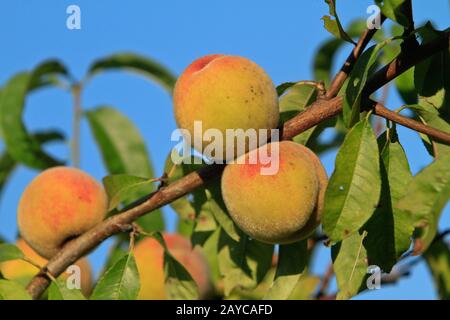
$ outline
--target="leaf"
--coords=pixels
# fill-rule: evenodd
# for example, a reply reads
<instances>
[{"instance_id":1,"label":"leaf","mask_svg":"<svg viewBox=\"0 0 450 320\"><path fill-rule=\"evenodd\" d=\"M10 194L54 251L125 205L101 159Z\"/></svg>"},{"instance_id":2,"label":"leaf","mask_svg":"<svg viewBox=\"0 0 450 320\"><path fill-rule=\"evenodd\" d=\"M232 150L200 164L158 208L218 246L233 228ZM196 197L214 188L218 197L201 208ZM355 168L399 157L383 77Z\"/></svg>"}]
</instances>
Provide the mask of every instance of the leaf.
<instances>
[{"instance_id":1,"label":"leaf","mask_svg":"<svg viewBox=\"0 0 450 320\"><path fill-rule=\"evenodd\" d=\"M432 105L440 111L441 115L446 121L450 121L450 55L449 50L443 50L420 63L415 67L414 78L415 85L420 97L419 104L423 104L422 102ZM444 32L435 30L431 24L427 23L424 27L417 29L423 40L423 45L443 35Z\"/></svg>"},{"instance_id":2,"label":"leaf","mask_svg":"<svg viewBox=\"0 0 450 320\"><path fill-rule=\"evenodd\" d=\"M408 215L394 207L394 203L404 196L412 176L406 155L399 141L394 127L382 135L378 139L380 147L381 165L381 193L380 204L372 216L363 228L368 233L364 243L367 252L370 265L377 265L385 272L390 272L392 268L403 253L409 249L411 242L411 238L413 227Z\"/></svg>"},{"instance_id":3,"label":"leaf","mask_svg":"<svg viewBox=\"0 0 450 320\"><path fill-rule=\"evenodd\" d=\"M15 260L24 258L24 255L22 251L16 246L12 244L0 244L0 262L8 261L11 260Z\"/></svg>"},{"instance_id":4,"label":"leaf","mask_svg":"<svg viewBox=\"0 0 450 320\"><path fill-rule=\"evenodd\" d=\"M356 232L349 237L333 246L331 250L333 265L339 290L337 297L338 300L348 299L360 292L363 288L364 283L367 276L367 270L368 266L367 261L367 253L363 245L363 241L367 233L365 232L361 234Z\"/></svg>"},{"instance_id":5,"label":"leaf","mask_svg":"<svg viewBox=\"0 0 450 320\"><path fill-rule=\"evenodd\" d=\"M140 289L140 283L139 274L133 253L129 253L120 259L109 269L105 273L99 280L92 294L91 299L94 300L136 300Z\"/></svg>"},{"instance_id":6,"label":"leaf","mask_svg":"<svg viewBox=\"0 0 450 320\"><path fill-rule=\"evenodd\" d=\"M144 139L131 121L127 117L117 110L111 107L106 106L102 106L86 112L87 117L93 134L102 155L103 160L110 174L126 174L145 177L153 177L153 172Z\"/></svg>"},{"instance_id":7,"label":"leaf","mask_svg":"<svg viewBox=\"0 0 450 320\"><path fill-rule=\"evenodd\" d=\"M182 300L191 300L198 299L199 295L198 290L198 286L189 273L180 262L179 262L166 250L164 254L164 266L165 278L166 292L169 299Z\"/></svg>"},{"instance_id":8,"label":"leaf","mask_svg":"<svg viewBox=\"0 0 450 320\"><path fill-rule=\"evenodd\" d=\"M357 61L350 75L348 83L345 92L343 106L343 116L344 122L347 127L351 127L359 120L361 108L361 102L363 90L368 78L368 76L372 71L380 50L392 40L387 40L371 47L364 52Z\"/></svg>"},{"instance_id":9,"label":"leaf","mask_svg":"<svg viewBox=\"0 0 450 320\"><path fill-rule=\"evenodd\" d=\"M176 82L176 78L170 71L160 64L149 58L131 53L121 53L117 54L114 54L98 60L93 63L89 68L88 75L92 77L92 76L101 72L118 69L121 70L121 69L137 73L149 78L158 83L171 93Z\"/></svg>"},{"instance_id":10,"label":"leaf","mask_svg":"<svg viewBox=\"0 0 450 320\"><path fill-rule=\"evenodd\" d=\"M450 198L450 154L448 153L441 156L436 160L417 174L409 184L404 197L400 198L395 204L395 207L408 213L418 231L415 237L415 253L420 253L425 251L431 243L435 235L441 213Z\"/></svg>"},{"instance_id":11,"label":"leaf","mask_svg":"<svg viewBox=\"0 0 450 320\"><path fill-rule=\"evenodd\" d=\"M189 300L198 299L199 295L197 283L193 279L192 277L182 264L175 259L170 252L161 234L159 233L154 233L152 237L160 243L164 250L164 265L165 285L166 293L169 299L178 300Z\"/></svg>"},{"instance_id":12,"label":"leaf","mask_svg":"<svg viewBox=\"0 0 450 320\"><path fill-rule=\"evenodd\" d=\"M322 19L324 22L324 27L332 34L336 37L338 38L349 42L355 44L355 43L351 37L346 33L341 24L336 11L336 0L325 0L325 1L329 6L329 12L332 17L328 16L323 16ZM334 19L331 18L334 17Z\"/></svg>"},{"instance_id":13,"label":"leaf","mask_svg":"<svg viewBox=\"0 0 450 320\"><path fill-rule=\"evenodd\" d=\"M307 240L303 240L292 244L280 245L279 252L279 257L275 278L271 287L264 298L271 300L285 300L290 297L305 269L308 259L307 244Z\"/></svg>"},{"instance_id":14,"label":"leaf","mask_svg":"<svg viewBox=\"0 0 450 320\"><path fill-rule=\"evenodd\" d=\"M223 279L225 296L228 296L236 288L252 289L262 281L267 272L270 268L272 260L273 249L273 245L264 244L258 241L249 239L244 233L240 234L240 240L238 243L228 236L228 234L221 229L221 233L219 237L218 252L218 260L220 273Z\"/></svg>"},{"instance_id":15,"label":"leaf","mask_svg":"<svg viewBox=\"0 0 450 320\"><path fill-rule=\"evenodd\" d=\"M450 124L442 118L440 117L439 112L434 106L428 104L423 100L420 105L411 105L407 107L415 112L423 123L429 126L450 134ZM440 142L436 141L431 137L421 134L420 135L425 146L430 155L434 157L450 152L450 146Z\"/></svg>"},{"instance_id":16,"label":"leaf","mask_svg":"<svg viewBox=\"0 0 450 320\"><path fill-rule=\"evenodd\" d=\"M109 199L109 204L108 211L119 207L120 203L127 202L135 199L137 193L144 193L149 194L154 188L153 181L150 179L133 176L125 174L119 174L117 175L107 176L103 178L103 183Z\"/></svg>"},{"instance_id":17,"label":"leaf","mask_svg":"<svg viewBox=\"0 0 450 320\"><path fill-rule=\"evenodd\" d=\"M435 287L438 293L439 299L444 300L450 300L450 252L448 244L441 239L437 241L433 242L424 255L425 260L433 278Z\"/></svg>"},{"instance_id":18,"label":"leaf","mask_svg":"<svg viewBox=\"0 0 450 320\"><path fill-rule=\"evenodd\" d=\"M7 280L1 280L0 278L0 300L32 300L31 296L28 293L21 285L15 282Z\"/></svg>"},{"instance_id":19,"label":"leaf","mask_svg":"<svg viewBox=\"0 0 450 320\"><path fill-rule=\"evenodd\" d=\"M324 232L329 236L332 242L339 242L359 229L372 215L378 203L380 194L381 184L378 149L376 139L368 120L364 119L355 125L347 135L337 155L335 165L335 169L331 177L326 191L324 208L323 227Z\"/></svg>"},{"instance_id":20,"label":"leaf","mask_svg":"<svg viewBox=\"0 0 450 320\"><path fill-rule=\"evenodd\" d=\"M404 12L404 8L405 0L376 0L376 4L380 7L381 11L385 16L394 21L406 27L409 27L409 21L407 17Z\"/></svg>"},{"instance_id":21,"label":"leaf","mask_svg":"<svg viewBox=\"0 0 450 320\"><path fill-rule=\"evenodd\" d=\"M7 152L3 152L0 156L0 195L4 187L13 171L16 166L16 162L12 158Z\"/></svg>"},{"instance_id":22,"label":"leaf","mask_svg":"<svg viewBox=\"0 0 450 320\"><path fill-rule=\"evenodd\" d=\"M67 287L66 280L62 279L57 279L56 281L52 281L52 282L49 288L48 295L48 299L51 300L86 300L86 299L83 295L79 289L70 289Z\"/></svg>"},{"instance_id":23,"label":"leaf","mask_svg":"<svg viewBox=\"0 0 450 320\"><path fill-rule=\"evenodd\" d=\"M418 94L414 84L414 75L415 67L409 69L395 79L395 84L398 92L403 100L406 104L413 104L417 103L418 99Z\"/></svg>"},{"instance_id":24,"label":"leaf","mask_svg":"<svg viewBox=\"0 0 450 320\"><path fill-rule=\"evenodd\" d=\"M321 278L317 276L311 275L303 275L299 280L294 289L292 293L289 297L288 300L311 300L314 296L314 294L317 289L317 288L321 281Z\"/></svg>"},{"instance_id":25,"label":"leaf","mask_svg":"<svg viewBox=\"0 0 450 320\"><path fill-rule=\"evenodd\" d=\"M305 84L298 83L291 86L279 99L280 115L283 123L299 113L304 111L311 104L317 99L317 89L313 86ZM294 137L293 140L298 143L302 144L306 144L314 131L315 127L313 127L302 133Z\"/></svg>"},{"instance_id":26,"label":"leaf","mask_svg":"<svg viewBox=\"0 0 450 320\"><path fill-rule=\"evenodd\" d=\"M44 169L52 166L61 165L62 163L43 151L40 144L33 136L29 134L22 120L25 106L26 96L35 89L54 82L48 80L49 77L67 73L64 68L59 62L53 61L48 61L38 66L31 72L23 72L18 74L11 78L2 90L0 105L0 127L8 154L16 161L36 169Z\"/></svg>"},{"instance_id":27,"label":"leaf","mask_svg":"<svg viewBox=\"0 0 450 320\"><path fill-rule=\"evenodd\" d=\"M104 106L85 112L93 134L102 155L103 160L108 171L111 175L122 174L126 174L141 177L150 178L154 178L154 173L144 140L138 130L130 120L117 110L111 107ZM158 210L149 215L145 215L138 219L137 223L147 231L160 230L164 229L164 224L161 212L162 211ZM146 195L148 192L139 192L135 189L135 193L134 200Z\"/></svg>"}]
</instances>

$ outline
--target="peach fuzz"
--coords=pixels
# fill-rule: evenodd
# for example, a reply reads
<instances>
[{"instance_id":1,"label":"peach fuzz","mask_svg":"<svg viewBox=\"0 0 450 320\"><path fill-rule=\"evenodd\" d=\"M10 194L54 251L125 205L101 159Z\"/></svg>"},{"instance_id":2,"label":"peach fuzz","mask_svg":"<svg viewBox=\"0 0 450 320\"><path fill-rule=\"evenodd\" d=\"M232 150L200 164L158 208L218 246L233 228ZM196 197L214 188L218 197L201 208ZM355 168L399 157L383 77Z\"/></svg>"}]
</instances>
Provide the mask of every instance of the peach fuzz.
<instances>
[{"instance_id":1,"label":"peach fuzz","mask_svg":"<svg viewBox=\"0 0 450 320\"><path fill-rule=\"evenodd\" d=\"M235 150L230 148L227 152L226 129L246 129L267 130L278 127L279 118L278 97L273 82L264 70L251 60L242 57L217 54L205 56L196 60L190 65L186 69L178 79L174 91L174 110L176 122L179 128L188 130L191 136L193 147L200 152L199 147L204 148L213 141L204 141L202 136L194 135L194 121L202 121L202 134L209 129L218 129L224 138L223 143L223 157L216 155L215 160L230 160L230 150L236 152L235 141L228 142ZM250 148L247 142L246 149Z\"/></svg>"},{"instance_id":2,"label":"peach fuzz","mask_svg":"<svg viewBox=\"0 0 450 320\"><path fill-rule=\"evenodd\" d=\"M18 208L18 223L20 234L29 245L39 254L48 259L58 252L67 241L85 232L104 219L107 209L107 196L102 186L93 178L79 169L64 167L55 167L46 170L39 174L26 188L21 197Z\"/></svg>"},{"instance_id":3,"label":"peach fuzz","mask_svg":"<svg viewBox=\"0 0 450 320\"><path fill-rule=\"evenodd\" d=\"M162 300L167 299L165 288L164 261L164 252L162 247L158 241L152 238L145 238L136 245L134 252L136 262L140 276L140 291L138 297L139 300ZM164 233L163 237L166 243L168 249L175 259L183 265L198 285L200 298L205 298L211 289L210 279L207 261L200 251L193 249L189 240L180 235Z\"/></svg>"},{"instance_id":4,"label":"peach fuzz","mask_svg":"<svg viewBox=\"0 0 450 320\"><path fill-rule=\"evenodd\" d=\"M318 201L323 180L322 172L319 177L317 170L318 165L309 152L305 152L306 147L290 141L269 143L269 152L273 143L277 143L279 148L278 171L272 175L261 175L261 167L271 165L269 164L264 165L259 162L251 165L248 160L252 153L257 153L258 149L251 151L241 157L245 157L245 163L234 163L228 164L224 171L221 182L223 199L232 218L239 227L252 238L267 243L291 243L302 239L310 233L317 225L317 218L321 211ZM316 208L320 208L315 215Z\"/></svg>"}]
</instances>

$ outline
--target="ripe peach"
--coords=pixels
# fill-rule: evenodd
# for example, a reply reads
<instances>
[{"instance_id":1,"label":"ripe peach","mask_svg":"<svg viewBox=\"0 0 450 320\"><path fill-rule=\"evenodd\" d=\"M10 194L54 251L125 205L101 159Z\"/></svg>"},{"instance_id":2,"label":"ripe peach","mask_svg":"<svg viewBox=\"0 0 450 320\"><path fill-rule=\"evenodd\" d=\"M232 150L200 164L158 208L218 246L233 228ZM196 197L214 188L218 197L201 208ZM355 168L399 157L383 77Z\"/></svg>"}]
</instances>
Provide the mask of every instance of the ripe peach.
<instances>
[{"instance_id":1,"label":"ripe peach","mask_svg":"<svg viewBox=\"0 0 450 320\"><path fill-rule=\"evenodd\" d=\"M227 143L226 129L241 129L245 131L249 129L264 130L274 129L278 126L279 118L278 97L273 82L263 69L255 63L243 57L218 54L204 56L196 60L188 66L179 78L174 89L174 109L175 117L178 127L189 131L193 145L199 152L212 142L202 136L203 132L209 129L216 129L223 135L223 154L215 154L212 158L216 160L229 160L235 158L237 151L235 138L230 138ZM201 121L202 131L200 136L194 134L194 121ZM251 146L247 141L243 152ZM259 142L266 143L255 139L256 148Z\"/></svg>"},{"instance_id":2,"label":"ripe peach","mask_svg":"<svg viewBox=\"0 0 450 320\"><path fill-rule=\"evenodd\" d=\"M56 167L42 171L26 188L21 197L18 208L18 223L20 234L33 249L45 258L50 258L59 251L66 242L86 231L104 219L107 209L107 196L102 186L90 176L79 169L64 167Z\"/></svg>"},{"instance_id":3,"label":"ripe peach","mask_svg":"<svg viewBox=\"0 0 450 320\"><path fill-rule=\"evenodd\" d=\"M318 158L307 148L299 144L289 141L269 143L268 148L271 156L274 144L278 144L279 155L278 159L278 171L272 175L261 175L261 169L271 164L263 164L259 158L256 164L249 163L249 159L258 153L258 149L251 151L227 166L224 171L221 182L223 199L232 218L239 227L252 238L266 243L291 243L302 239L309 235L318 225L322 213L323 199L326 183L326 174ZM275 156L272 161L277 161Z\"/></svg>"},{"instance_id":4,"label":"ripe peach","mask_svg":"<svg viewBox=\"0 0 450 320\"><path fill-rule=\"evenodd\" d=\"M143 300L162 300L167 298L165 289L164 278L164 262L163 249L157 240L150 238L146 238L137 244L134 250L136 261L140 276L141 286L138 299ZM205 298L211 289L209 272L207 262L205 258L200 251L193 249L189 240L178 234L170 234L164 233L163 237L170 252L187 270L199 287L200 298Z\"/></svg>"},{"instance_id":5,"label":"ripe peach","mask_svg":"<svg viewBox=\"0 0 450 320\"><path fill-rule=\"evenodd\" d=\"M0 264L0 271L6 279L19 281L20 282L24 281L28 282L32 277L38 273L39 269L27 262L22 260L11 260L1 263ZM81 290L85 296L88 296L90 292L92 283L92 274L89 262L86 258L82 258L74 264L80 267L80 274L81 278L80 280ZM35 252L23 239L19 239L16 244L22 251L27 258L41 266L44 266L47 262L47 260ZM64 273L59 277L67 278L68 273Z\"/></svg>"}]
</instances>

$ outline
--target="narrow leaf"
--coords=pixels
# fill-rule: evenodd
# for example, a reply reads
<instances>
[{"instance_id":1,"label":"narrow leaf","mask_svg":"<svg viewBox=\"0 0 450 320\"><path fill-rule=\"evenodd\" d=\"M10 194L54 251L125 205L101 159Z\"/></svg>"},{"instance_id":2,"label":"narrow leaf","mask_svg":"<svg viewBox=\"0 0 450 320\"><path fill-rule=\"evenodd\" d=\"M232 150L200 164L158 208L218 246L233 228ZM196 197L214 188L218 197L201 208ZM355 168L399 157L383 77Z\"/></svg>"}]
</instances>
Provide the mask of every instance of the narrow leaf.
<instances>
[{"instance_id":1,"label":"narrow leaf","mask_svg":"<svg viewBox=\"0 0 450 320\"><path fill-rule=\"evenodd\" d=\"M31 297L25 289L19 284L15 282L7 280L1 280L0 278L0 300L32 300Z\"/></svg>"},{"instance_id":2,"label":"narrow leaf","mask_svg":"<svg viewBox=\"0 0 450 320\"><path fill-rule=\"evenodd\" d=\"M443 209L450 198L450 154L448 153L441 156L436 160L417 174L412 180L408 187L404 197L400 198L395 204L396 208L404 211L409 214L411 219L415 222L414 225L418 230L415 241L415 252L420 253L426 250L431 243L436 233L440 217Z\"/></svg>"},{"instance_id":3,"label":"narrow leaf","mask_svg":"<svg viewBox=\"0 0 450 320\"><path fill-rule=\"evenodd\" d=\"M425 253L424 257L428 267L432 275L435 287L440 300L450 300L450 252L448 244L442 240L438 240L431 245Z\"/></svg>"},{"instance_id":4,"label":"narrow leaf","mask_svg":"<svg viewBox=\"0 0 450 320\"><path fill-rule=\"evenodd\" d=\"M355 44L355 43L351 37L346 33L341 24L336 11L336 0L325 0L325 1L329 6L329 12L332 17L328 16L324 16L323 15L322 20L324 20L324 27L332 34L336 37L338 38L349 42ZM334 19L331 18L334 17Z\"/></svg>"},{"instance_id":5,"label":"narrow leaf","mask_svg":"<svg viewBox=\"0 0 450 320\"><path fill-rule=\"evenodd\" d=\"M89 69L89 76L92 76L101 72L112 70L124 70L134 72L140 74L157 82L170 92L172 92L174 85L176 81L176 77L166 68L152 59L131 53L121 53L119 54L115 54L98 60L93 63Z\"/></svg>"},{"instance_id":6,"label":"narrow leaf","mask_svg":"<svg viewBox=\"0 0 450 320\"><path fill-rule=\"evenodd\" d=\"M307 243L306 239L296 243L285 245L280 245L279 252L279 259L277 264L277 268L274 281L271 287L264 298L271 300L284 300L290 297L305 269L308 260Z\"/></svg>"},{"instance_id":7,"label":"narrow leaf","mask_svg":"<svg viewBox=\"0 0 450 320\"><path fill-rule=\"evenodd\" d=\"M15 260L24 258L24 255L22 251L16 246L12 244L0 244L0 262L8 261L11 260Z\"/></svg>"},{"instance_id":8,"label":"narrow leaf","mask_svg":"<svg viewBox=\"0 0 450 320\"><path fill-rule=\"evenodd\" d=\"M56 281L52 281L52 283L49 288L48 295L48 299L51 300L86 300L86 299L83 295L79 289L70 289L67 287L66 280L62 279L57 279Z\"/></svg>"},{"instance_id":9,"label":"narrow leaf","mask_svg":"<svg viewBox=\"0 0 450 320\"><path fill-rule=\"evenodd\" d=\"M129 253L120 259L109 269L105 273L100 279L93 292L91 298L93 300L135 300L138 295L140 287L139 274L133 253Z\"/></svg>"},{"instance_id":10,"label":"narrow leaf","mask_svg":"<svg viewBox=\"0 0 450 320\"><path fill-rule=\"evenodd\" d=\"M326 193L324 210L323 225L324 232L329 236L332 242L339 242L362 227L362 226L372 215L378 203L380 194L381 184L378 147L374 133L368 120L364 119L353 127L347 135L337 155L335 165L335 169L330 179Z\"/></svg>"}]
</instances>

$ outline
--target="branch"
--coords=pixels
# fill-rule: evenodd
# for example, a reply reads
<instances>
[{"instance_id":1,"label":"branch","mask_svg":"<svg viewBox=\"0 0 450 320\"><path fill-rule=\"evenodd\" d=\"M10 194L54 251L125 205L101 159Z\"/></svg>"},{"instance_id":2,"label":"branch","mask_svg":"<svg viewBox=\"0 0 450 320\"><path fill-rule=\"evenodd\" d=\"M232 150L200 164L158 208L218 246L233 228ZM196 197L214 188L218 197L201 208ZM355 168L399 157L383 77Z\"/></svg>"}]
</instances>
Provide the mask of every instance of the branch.
<instances>
[{"instance_id":1,"label":"branch","mask_svg":"<svg viewBox=\"0 0 450 320\"><path fill-rule=\"evenodd\" d=\"M428 126L422 123L417 121L410 118L405 117L395 112L388 109L381 104L370 99L370 109L373 109L375 114L391 121L432 137L435 140L450 145L450 134Z\"/></svg>"},{"instance_id":2,"label":"branch","mask_svg":"<svg viewBox=\"0 0 450 320\"><path fill-rule=\"evenodd\" d=\"M438 52L449 48L449 37L450 31L448 31L439 37L428 43L418 46L416 50L412 51L402 51L400 55L387 65L375 73L365 87L363 95L368 96L410 68L422 61Z\"/></svg>"},{"instance_id":3,"label":"branch","mask_svg":"<svg viewBox=\"0 0 450 320\"><path fill-rule=\"evenodd\" d=\"M343 85L348 76L352 70L357 60L371 40L374 35L379 29L366 29L362 35L354 48L348 57L338 73L333 80L327 93L325 98L330 99L336 96ZM380 20L381 24L385 21L386 17L380 13Z\"/></svg>"},{"instance_id":4,"label":"branch","mask_svg":"<svg viewBox=\"0 0 450 320\"><path fill-rule=\"evenodd\" d=\"M56 277L62 273L69 266L92 250L103 241L109 237L128 229L135 220L143 215L170 203L219 177L225 165L215 165L205 167L182 178L137 201L119 213L105 220L77 238L67 243L48 263L40 273L35 276L27 286L27 290L34 299L38 298L48 286L51 280L46 272ZM290 139L302 132L342 112L342 97L337 97L329 100L317 100L304 112L285 123L281 135L283 140ZM401 56L401 63L395 59L387 68L383 68L385 75L379 71L374 79L369 80L368 85L372 90L376 90L386 83L386 78L391 80L406 70L404 66L410 66L427 58L435 53L448 47L448 38L442 38L420 48L410 56ZM401 66L393 69L388 67L392 64Z\"/></svg>"}]
</instances>

